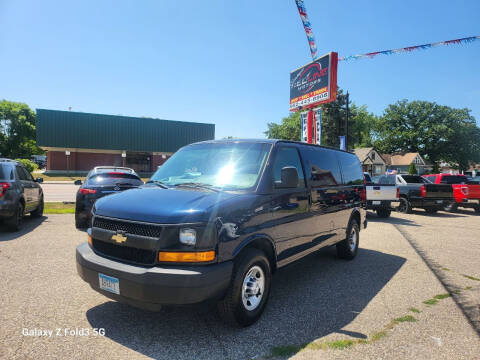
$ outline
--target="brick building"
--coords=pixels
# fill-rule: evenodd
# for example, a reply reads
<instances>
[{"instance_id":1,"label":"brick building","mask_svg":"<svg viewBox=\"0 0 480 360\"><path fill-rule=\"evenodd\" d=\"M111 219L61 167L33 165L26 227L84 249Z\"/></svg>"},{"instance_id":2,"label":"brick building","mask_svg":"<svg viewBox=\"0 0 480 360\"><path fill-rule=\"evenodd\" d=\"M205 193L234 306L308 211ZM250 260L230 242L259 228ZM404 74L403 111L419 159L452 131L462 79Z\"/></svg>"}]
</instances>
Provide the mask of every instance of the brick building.
<instances>
[{"instance_id":1,"label":"brick building","mask_svg":"<svg viewBox=\"0 0 480 360\"><path fill-rule=\"evenodd\" d=\"M37 145L47 151L47 171L57 171L86 172L95 166L106 165L125 166L133 168L138 172L147 173L153 172L181 147L194 142L215 139L215 125L211 124L119 116L53 110L37 109Z\"/></svg>"}]
</instances>

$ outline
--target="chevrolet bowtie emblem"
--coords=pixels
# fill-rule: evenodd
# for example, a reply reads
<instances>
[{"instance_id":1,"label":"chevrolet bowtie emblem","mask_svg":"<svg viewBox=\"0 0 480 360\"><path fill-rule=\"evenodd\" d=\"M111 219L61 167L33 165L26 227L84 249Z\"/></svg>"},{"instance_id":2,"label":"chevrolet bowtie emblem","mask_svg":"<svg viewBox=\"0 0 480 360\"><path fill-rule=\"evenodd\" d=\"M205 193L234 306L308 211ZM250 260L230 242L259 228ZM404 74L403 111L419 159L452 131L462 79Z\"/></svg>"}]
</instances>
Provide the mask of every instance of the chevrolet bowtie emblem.
<instances>
[{"instance_id":1,"label":"chevrolet bowtie emblem","mask_svg":"<svg viewBox=\"0 0 480 360\"><path fill-rule=\"evenodd\" d=\"M122 235L122 234L117 233L116 235L113 235L111 239L113 240L117 243L125 243L123 242L127 241L127 237Z\"/></svg>"}]
</instances>

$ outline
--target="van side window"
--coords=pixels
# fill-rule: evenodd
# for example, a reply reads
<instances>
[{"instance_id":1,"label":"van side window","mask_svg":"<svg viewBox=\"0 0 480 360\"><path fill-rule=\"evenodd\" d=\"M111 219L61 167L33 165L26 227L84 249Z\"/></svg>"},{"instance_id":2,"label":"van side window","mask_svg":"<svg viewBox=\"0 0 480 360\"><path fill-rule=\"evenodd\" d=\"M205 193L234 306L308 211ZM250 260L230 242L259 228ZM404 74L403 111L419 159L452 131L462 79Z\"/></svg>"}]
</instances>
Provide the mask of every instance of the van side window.
<instances>
[{"instance_id":1,"label":"van side window","mask_svg":"<svg viewBox=\"0 0 480 360\"><path fill-rule=\"evenodd\" d=\"M277 152L275 158L273 166L273 170L274 182L281 181L281 169L288 166L296 167L299 179L298 187L302 188L305 187L305 183L303 169L300 159L298 151L295 147L280 147Z\"/></svg>"},{"instance_id":2,"label":"van side window","mask_svg":"<svg viewBox=\"0 0 480 360\"><path fill-rule=\"evenodd\" d=\"M304 146L302 149L302 154L308 164L307 176L310 180L312 187L325 186L333 186L341 184L341 178L339 164L334 151L318 147Z\"/></svg>"},{"instance_id":3,"label":"van side window","mask_svg":"<svg viewBox=\"0 0 480 360\"><path fill-rule=\"evenodd\" d=\"M337 154L339 158L341 166L343 178L343 185L363 185L364 179L362 170L361 165L357 157L353 154L345 152L338 152Z\"/></svg>"}]
</instances>

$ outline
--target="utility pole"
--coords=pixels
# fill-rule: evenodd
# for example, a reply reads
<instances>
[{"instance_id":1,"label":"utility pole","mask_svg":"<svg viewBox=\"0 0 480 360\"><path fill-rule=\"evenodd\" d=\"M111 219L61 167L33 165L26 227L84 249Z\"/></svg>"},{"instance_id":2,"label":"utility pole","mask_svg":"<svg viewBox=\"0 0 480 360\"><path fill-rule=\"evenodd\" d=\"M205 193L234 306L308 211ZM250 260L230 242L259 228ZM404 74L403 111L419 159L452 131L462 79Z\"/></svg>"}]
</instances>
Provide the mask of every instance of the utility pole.
<instances>
[{"instance_id":1,"label":"utility pole","mask_svg":"<svg viewBox=\"0 0 480 360\"><path fill-rule=\"evenodd\" d=\"M347 90L346 97L346 102L347 100L346 107L346 116L345 133L345 150L348 151L348 132L349 114L349 94Z\"/></svg>"}]
</instances>

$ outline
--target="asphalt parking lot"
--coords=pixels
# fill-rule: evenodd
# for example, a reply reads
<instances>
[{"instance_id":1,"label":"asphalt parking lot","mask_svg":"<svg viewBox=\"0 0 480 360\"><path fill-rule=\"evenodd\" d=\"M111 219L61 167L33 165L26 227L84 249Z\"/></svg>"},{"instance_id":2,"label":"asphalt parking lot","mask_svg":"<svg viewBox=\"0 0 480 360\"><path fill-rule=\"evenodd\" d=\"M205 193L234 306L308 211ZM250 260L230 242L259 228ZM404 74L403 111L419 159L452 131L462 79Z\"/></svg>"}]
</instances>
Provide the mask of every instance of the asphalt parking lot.
<instances>
[{"instance_id":1,"label":"asphalt parking lot","mask_svg":"<svg viewBox=\"0 0 480 360\"><path fill-rule=\"evenodd\" d=\"M412 359L480 359L480 240L480 217L466 211L457 214L441 213L430 215L418 211L410 215L392 214L391 219L378 219L372 214L367 230L361 232L360 252L353 262L337 260L333 249L326 249L277 272L274 279L270 301L261 320L249 328L233 329L223 324L209 308L166 308L158 313L145 312L112 301L95 292L77 276L75 265L75 247L86 240L85 232L75 230L73 215L49 215L39 219L28 219L22 232L15 234L0 231L0 310L0 358L98 358L107 355L114 358L201 359L260 359L276 355L280 358L373 359L407 358ZM21 333L33 329L52 330L52 336L26 336ZM93 328L105 328L105 336L94 336ZM324 344L351 344L344 349Z\"/></svg>"}]
</instances>

